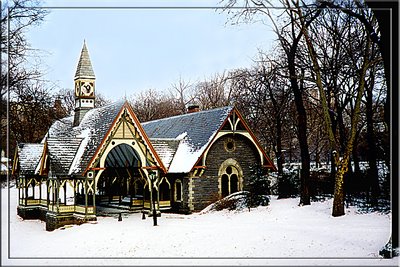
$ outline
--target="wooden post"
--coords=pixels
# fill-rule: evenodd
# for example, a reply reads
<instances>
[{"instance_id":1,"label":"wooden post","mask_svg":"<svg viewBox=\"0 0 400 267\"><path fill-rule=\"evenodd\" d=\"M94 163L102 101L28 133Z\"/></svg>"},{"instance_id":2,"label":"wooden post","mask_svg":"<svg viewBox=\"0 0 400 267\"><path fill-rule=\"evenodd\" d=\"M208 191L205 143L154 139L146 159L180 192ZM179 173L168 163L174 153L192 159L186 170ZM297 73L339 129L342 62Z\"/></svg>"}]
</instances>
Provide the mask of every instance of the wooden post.
<instances>
[{"instance_id":1,"label":"wooden post","mask_svg":"<svg viewBox=\"0 0 400 267\"><path fill-rule=\"evenodd\" d=\"M93 187L92 185L93 191L93 197L92 201L93 200L92 204L93 208L93 213L96 213L95 208L96 204L95 202L95 198L96 188L95 188L96 186L95 179L93 179Z\"/></svg>"},{"instance_id":2,"label":"wooden post","mask_svg":"<svg viewBox=\"0 0 400 267\"><path fill-rule=\"evenodd\" d=\"M74 205L75 207L77 203L76 202L76 181L77 180L73 179L73 184L74 198Z\"/></svg>"},{"instance_id":3,"label":"wooden post","mask_svg":"<svg viewBox=\"0 0 400 267\"><path fill-rule=\"evenodd\" d=\"M25 201L25 206L27 206L28 191L27 183L27 179L25 176L24 180L24 184L25 196L24 195Z\"/></svg>"},{"instance_id":4,"label":"wooden post","mask_svg":"<svg viewBox=\"0 0 400 267\"><path fill-rule=\"evenodd\" d=\"M154 185L156 177L156 174L154 172L150 172L152 173L149 173L151 184L150 182L151 188L150 192L151 196L152 210L153 222L153 226L157 226L157 219L156 206L155 204L156 200L154 194Z\"/></svg>"},{"instance_id":5,"label":"wooden post","mask_svg":"<svg viewBox=\"0 0 400 267\"><path fill-rule=\"evenodd\" d=\"M87 183L87 176L85 179L84 189L85 199L85 216L87 216L88 210L88 198L87 194L88 196Z\"/></svg>"},{"instance_id":6,"label":"wooden post","mask_svg":"<svg viewBox=\"0 0 400 267\"><path fill-rule=\"evenodd\" d=\"M56 180L56 192L55 190L56 196L57 212L58 214L59 212L59 190L60 190L59 186L59 182L60 181Z\"/></svg>"},{"instance_id":7,"label":"wooden post","mask_svg":"<svg viewBox=\"0 0 400 267\"><path fill-rule=\"evenodd\" d=\"M39 202L41 205L42 193L42 180L40 177L39 195L39 198L40 202Z\"/></svg>"},{"instance_id":8,"label":"wooden post","mask_svg":"<svg viewBox=\"0 0 400 267\"><path fill-rule=\"evenodd\" d=\"M66 193L67 180L64 185L64 204L67 205L66 198L67 200Z\"/></svg>"}]
</instances>

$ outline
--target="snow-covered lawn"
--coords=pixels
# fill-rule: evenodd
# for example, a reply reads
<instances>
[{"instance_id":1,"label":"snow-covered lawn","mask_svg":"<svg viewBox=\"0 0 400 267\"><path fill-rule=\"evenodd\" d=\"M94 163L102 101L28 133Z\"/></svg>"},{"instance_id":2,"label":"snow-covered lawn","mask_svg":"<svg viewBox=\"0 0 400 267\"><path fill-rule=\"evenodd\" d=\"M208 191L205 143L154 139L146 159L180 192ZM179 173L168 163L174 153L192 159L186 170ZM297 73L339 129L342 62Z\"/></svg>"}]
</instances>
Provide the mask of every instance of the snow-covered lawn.
<instances>
[{"instance_id":1,"label":"snow-covered lawn","mask_svg":"<svg viewBox=\"0 0 400 267\"><path fill-rule=\"evenodd\" d=\"M8 189L2 189L2 265L139 265L194 265L198 264L207 265L298 265L339 264L354 265L398 265L398 258L388 260L379 258L378 252L386 243L390 237L391 215L378 213L366 214L358 214L355 208L346 209L346 216L335 218L331 216L332 200L321 202L313 202L311 206L298 207L299 199L286 199L278 200L273 196L269 206L238 212L223 211L189 215L163 214L158 220L159 226L154 227L151 218L141 220L141 213L125 215L121 222L112 217L98 217L98 222L66 227L50 232L45 231L45 224L38 220L23 220L16 215L17 194L15 188L10 188L10 203L8 203ZM10 219L8 219L8 207L10 207Z\"/></svg>"}]
</instances>

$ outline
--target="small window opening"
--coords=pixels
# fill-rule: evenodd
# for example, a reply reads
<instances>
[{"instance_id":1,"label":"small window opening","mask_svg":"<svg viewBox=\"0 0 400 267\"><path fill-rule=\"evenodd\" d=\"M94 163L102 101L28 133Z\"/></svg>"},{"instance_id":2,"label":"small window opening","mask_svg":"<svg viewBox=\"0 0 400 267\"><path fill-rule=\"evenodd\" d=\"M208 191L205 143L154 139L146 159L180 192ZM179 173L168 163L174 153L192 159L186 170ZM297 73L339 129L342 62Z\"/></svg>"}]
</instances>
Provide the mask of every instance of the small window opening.
<instances>
[{"instance_id":1,"label":"small window opening","mask_svg":"<svg viewBox=\"0 0 400 267\"><path fill-rule=\"evenodd\" d=\"M175 201L178 201L176 202L182 201L182 184L180 180L176 180L175 183Z\"/></svg>"}]
</instances>

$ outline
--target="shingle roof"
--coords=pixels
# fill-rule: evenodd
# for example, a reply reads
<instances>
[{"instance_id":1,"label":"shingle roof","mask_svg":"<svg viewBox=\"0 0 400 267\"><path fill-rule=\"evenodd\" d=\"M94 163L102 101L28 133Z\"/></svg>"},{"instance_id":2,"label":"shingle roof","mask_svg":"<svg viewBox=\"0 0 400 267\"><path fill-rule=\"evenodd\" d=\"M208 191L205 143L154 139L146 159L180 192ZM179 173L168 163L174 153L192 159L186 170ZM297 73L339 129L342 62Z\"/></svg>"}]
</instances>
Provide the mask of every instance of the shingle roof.
<instances>
[{"instance_id":1,"label":"shingle roof","mask_svg":"<svg viewBox=\"0 0 400 267\"><path fill-rule=\"evenodd\" d=\"M180 140L163 138L163 139L157 138L159 139L150 139L151 143L153 146L156 152L159 156L163 163L166 168L168 169L180 143Z\"/></svg>"},{"instance_id":2,"label":"shingle roof","mask_svg":"<svg viewBox=\"0 0 400 267\"><path fill-rule=\"evenodd\" d=\"M18 144L18 148L19 162L21 174L34 174L35 171L41 157L43 150L44 145L42 144L20 143L22 144Z\"/></svg>"},{"instance_id":3,"label":"shingle roof","mask_svg":"<svg viewBox=\"0 0 400 267\"><path fill-rule=\"evenodd\" d=\"M170 173L186 173L190 172L196 162L213 139L215 135L234 107L224 107L216 109L191 113L143 123L142 125L152 144L156 152ZM83 173L102 141L124 104L123 100L102 107L89 110L82 119L81 124L73 128L73 116L68 117L55 122L50 128L46 136L48 144L50 159L52 166L52 171L63 175L67 174L71 175ZM25 169L34 171L37 164L40 158L40 152L36 159L36 166L28 166L27 154L23 151L20 155ZM37 150L41 152L43 149L43 141L42 144L33 144L30 153Z\"/></svg>"},{"instance_id":4,"label":"shingle roof","mask_svg":"<svg viewBox=\"0 0 400 267\"><path fill-rule=\"evenodd\" d=\"M87 47L86 48L86 43L84 42L80 57L75 75L75 78L81 77L94 78L95 78L95 76L90 59Z\"/></svg>"},{"instance_id":5,"label":"shingle roof","mask_svg":"<svg viewBox=\"0 0 400 267\"><path fill-rule=\"evenodd\" d=\"M87 112L78 126L73 127L73 116L64 119L56 122L51 126L48 132L48 138L73 138L81 140L79 147L76 151L75 157L72 162L69 170L69 174L77 174L83 172L106 134L124 103L122 100L99 108L92 109Z\"/></svg>"},{"instance_id":6,"label":"shingle roof","mask_svg":"<svg viewBox=\"0 0 400 267\"><path fill-rule=\"evenodd\" d=\"M159 138L166 138L170 139L181 140L175 152L172 160L169 165L168 163L163 161L164 165L170 166L168 172L173 173L185 173L189 172L202 154L232 110L232 106L191 113L153 121L142 123L143 128L151 140ZM158 149L157 153L162 150L159 147ZM171 148L166 146L165 150ZM167 153L167 151L162 151L162 153Z\"/></svg>"},{"instance_id":7,"label":"shingle roof","mask_svg":"<svg viewBox=\"0 0 400 267\"><path fill-rule=\"evenodd\" d=\"M72 163L75 157L77 151L81 143L82 138L48 138L47 140L49 157L50 157L51 166L53 174L60 175L65 175L69 174L69 170Z\"/></svg>"}]
</instances>

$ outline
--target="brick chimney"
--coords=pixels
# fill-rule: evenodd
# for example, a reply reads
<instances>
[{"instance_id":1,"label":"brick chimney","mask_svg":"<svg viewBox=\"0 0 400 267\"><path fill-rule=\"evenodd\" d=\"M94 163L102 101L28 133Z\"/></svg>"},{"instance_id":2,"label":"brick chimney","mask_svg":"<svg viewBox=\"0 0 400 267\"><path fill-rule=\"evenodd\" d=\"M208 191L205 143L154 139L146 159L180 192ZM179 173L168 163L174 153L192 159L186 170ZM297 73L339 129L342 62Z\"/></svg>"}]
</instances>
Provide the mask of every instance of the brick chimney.
<instances>
[{"instance_id":1,"label":"brick chimney","mask_svg":"<svg viewBox=\"0 0 400 267\"><path fill-rule=\"evenodd\" d=\"M189 104L187 108L187 113L192 113L200 111L200 106L197 104Z\"/></svg>"}]
</instances>

